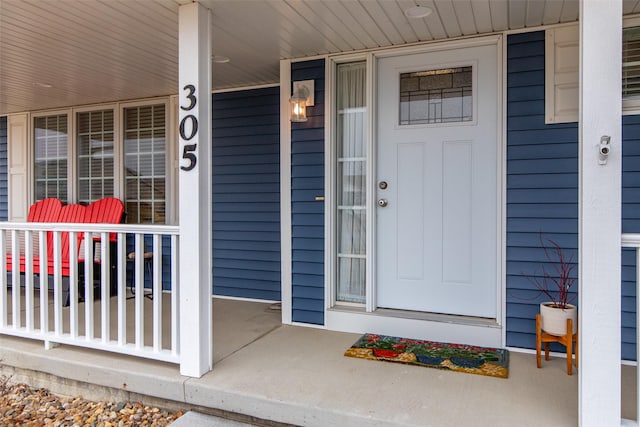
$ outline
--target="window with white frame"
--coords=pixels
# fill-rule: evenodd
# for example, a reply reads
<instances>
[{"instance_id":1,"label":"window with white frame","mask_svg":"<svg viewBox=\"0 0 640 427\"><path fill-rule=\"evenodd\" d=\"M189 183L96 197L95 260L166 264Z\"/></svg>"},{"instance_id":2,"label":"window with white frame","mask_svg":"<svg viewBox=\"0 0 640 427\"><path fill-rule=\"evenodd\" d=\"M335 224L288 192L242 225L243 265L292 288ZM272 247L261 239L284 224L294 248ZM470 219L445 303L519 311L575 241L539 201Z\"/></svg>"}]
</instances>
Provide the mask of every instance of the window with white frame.
<instances>
[{"instance_id":1,"label":"window with white frame","mask_svg":"<svg viewBox=\"0 0 640 427\"><path fill-rule=\"evenodd\" d=\"M623 37L622 60L623 64L622 73L622 94L624 99L640 99L640 27L623 28Z\"/></svg>"},{"instance_id":2,"label":"window with white frame","mask_svg":"<svg viewBox=\"0 0 640 427\"><path fill-rule=\"evenodd\" d=\"M56 197L67 203L87 204L104 197L117 197L124 200L128 223L166 223L167 165L167 107L164 101L119 104L109 108L82 110L71 109L64 113L33 114L33 184L35 201L50 197ZM122 116L116 116L120 110Z\"/></svg>"},{"instance_id":3,"label":"window with white frame","mask_svg":"<svg viewBox=\"0 0 640 427\"><path fill-rule=\"evenodd\" d=\"M35 199L40 200L50 197L58 198L65 204L68 200L68 119L66 114L52 114L54 115L38 116L34 117L33 122L34 158L34 183Z\"/></svg>"},{"instance_id":4,"label":"window with white frame","mask_svg":"<svg viewBox=\"0 0 640 427\"><path fill-rule=\"evenodd\" d=\"M124 108L124 138L123 142L124 150L125 206L127 214L127 223L164 223L166 208L166 155L166 137L165 104Z\"/></svg>"},{"instance_id":5,"label":"window with white frame","mask_svg":"<svg viewBox=\"0 0 640 427\"><path fill-rule=\"evenodd\" d=\"M350 63L337 64L335 93L336 99L336 190L337 223L336 250L337 254L336 301L365 304L366 272L366 186L367 180L366 169L367 165L366 132L366 61L359 61Z\"/></svg>"},{"instance_id":6,"label":"window with white frame","mask_svg":"<svg viewBox=\"0 0 640 427\"><path fill-rule=\"evenodd\" d=\"M78 112L76 117L77 139L77 198L78 202L87 204L105 197L114 196L114 112L111 108L105 110Z\"/></svg>"}]
</instances>

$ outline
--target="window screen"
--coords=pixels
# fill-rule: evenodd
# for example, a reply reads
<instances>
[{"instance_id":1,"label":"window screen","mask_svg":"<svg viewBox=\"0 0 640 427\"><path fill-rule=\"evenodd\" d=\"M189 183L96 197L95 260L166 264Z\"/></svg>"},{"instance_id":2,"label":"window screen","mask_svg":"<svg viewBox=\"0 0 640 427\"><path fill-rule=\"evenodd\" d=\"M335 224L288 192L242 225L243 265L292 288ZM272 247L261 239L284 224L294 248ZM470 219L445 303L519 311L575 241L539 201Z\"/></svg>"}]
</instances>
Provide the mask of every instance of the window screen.
<instances>
[{"instance_id":1,"label":"window screen","mask_svg":"<svg viewBox=\"0 0 640 427\"><path fill-rule=\"evenodd\" d=\"M51 197L59 198L65 204L68 200L68 183L67 179L68 163L67 155L68 139L68 120L66 114L34 117L34 165L35 197L36 201Z\"/></svg>"},{"instance_id":2,"label":"window screen","mask_svg":"<svg viewBox=\"0 0 640 427\"><path fill-rule=\"evenodd\" d=\"M125 208L127 212L127 223L165 223L166 199L166 143L165 110L164 104L128 108L124 108L124 156L125 178Z\"/></svg>"},{"instance_id":3,"label":"window screen","mask_svg":"<svg viewBox=\"0 0 640 427\"><path fill-rule=\"evenodd\" d=\"M102 110L77 113L77 134L78 202L87 204L105 197L112 197L114 193L114 110Z\"/></svg>"}]
</instances>

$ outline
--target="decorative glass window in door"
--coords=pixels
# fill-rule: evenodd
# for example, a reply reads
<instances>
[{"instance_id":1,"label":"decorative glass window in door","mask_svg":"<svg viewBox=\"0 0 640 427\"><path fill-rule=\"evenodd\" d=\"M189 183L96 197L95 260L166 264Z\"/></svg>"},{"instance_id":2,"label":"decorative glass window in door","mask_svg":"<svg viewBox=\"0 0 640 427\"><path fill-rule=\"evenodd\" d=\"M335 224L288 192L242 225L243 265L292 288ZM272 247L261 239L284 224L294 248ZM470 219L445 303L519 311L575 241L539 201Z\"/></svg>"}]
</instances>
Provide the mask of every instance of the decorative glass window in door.
<instances>
[{"instance_id":1,"label":"decorative glass window in door","mask_svg":"<svg viewBox=\"0 0 640 427\"><path fill-rule=\"evenodd\" d=\"M366 140L366 63L362 61L337 65L335 94L336 100L336 127L337 219L337 285L336 300L340 302L365 303L366 267L366 167L367 163Z\"/></svg>"},{"instance_id":2,"label":"decorative glass window in door","mask_svg":"<svg viewBox=\"0 0 640 427\"><path fill-rule=\"evenodd\" d=\"M400 125L432 124L437 123L463 122L473 120L473 109L472 66L450 68L412 72L400 74Z\"/></svg>"}]
</instances>

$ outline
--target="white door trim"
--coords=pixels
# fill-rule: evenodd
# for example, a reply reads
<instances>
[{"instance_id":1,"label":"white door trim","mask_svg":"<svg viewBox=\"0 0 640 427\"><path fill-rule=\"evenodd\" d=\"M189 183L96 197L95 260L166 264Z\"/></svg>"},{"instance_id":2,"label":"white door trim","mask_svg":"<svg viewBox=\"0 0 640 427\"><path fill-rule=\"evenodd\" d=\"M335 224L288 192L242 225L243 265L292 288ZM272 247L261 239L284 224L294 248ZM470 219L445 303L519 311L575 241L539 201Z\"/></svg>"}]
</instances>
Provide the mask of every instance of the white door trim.
<instances>
[{"instance_id":1,"label":"white door trim","mask_svg":"<svg viewBox=\"0 0 640 427\"><path fill-rule=\"evenodd\" d=\"M367 58L367 73L368 127L369 135L367 147L371 156L368 160L367 217L367 269L366 304L359 307L347 306L335 306L335 286L334 267L327 268L335 262L335 230L325 229L325 273L326 298L325 325L328 329L349 332L379 331L385 333L409 334L414 331L424 330L433 335L433 339L442 334L449 340L457 339L470 343L476 342L474 336L480 338L478 344L503 346L505 342L505 258L506 231L505 182L505 140L504 118L505 70L506 66L502 34L468 39L430 43L426 45L384 49L356 55L341 55L327 58L326 93L329 99L333 100L334 81L331 77L336 63ZM497 238L498 244L496 250L497 266L496 318L489 324L474 325L472 321L458 324L440 320L411 319L386 313L383 315L376 313L375 288L375 277L373 265L375 258L375 201L373 197L375 185L375 156L376 136L374 132L376 117L373 103L376 98L375 81L375 60L379 58L479 46L495 45L497 53L496 75L497 83L496 103L497 157ZM326 198L331 201L336 197L335 180L330 174L335 172L331 167L335 153L333 116L336 110L330 108L326 131ZM330 202L325 205L325 213L327 217L335 215ZM336 224L333 220L325 219L325 225Z\"/></svg>"},{"instance_id":2,"label":"white door trim","mask_svg":"<svg viewBox=\"0 0 640 427\"><path fill-rule=\"evenodd\" d=\"M291 123L289 119L289 102L291 83L291 60L280 60L280 67L280 212L281 244L281 320L283 324L292 324L292 230L291 207Z\"/></svg>"}]
</instances>

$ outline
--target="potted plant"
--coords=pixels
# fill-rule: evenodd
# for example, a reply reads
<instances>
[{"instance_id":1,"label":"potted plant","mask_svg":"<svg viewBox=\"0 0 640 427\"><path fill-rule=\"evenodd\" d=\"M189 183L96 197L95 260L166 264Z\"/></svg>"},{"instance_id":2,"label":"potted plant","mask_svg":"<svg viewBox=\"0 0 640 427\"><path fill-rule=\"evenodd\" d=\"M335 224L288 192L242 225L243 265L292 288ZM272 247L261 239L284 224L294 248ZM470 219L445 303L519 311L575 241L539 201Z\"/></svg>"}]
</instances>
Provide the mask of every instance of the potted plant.
<instances>
[{"instance_id":1,"label":"potted plant","mask_svg":"<svg viewBox=\"0 0 640 427\"><path fill-rule=\"evenodd\" d=\"M567 319L572 319L572 335L577 332L577 307L570 303L575 297L570 291L576 280L574 276L575 264L572 257L567 257L560 246L554 241L550 239L544 239L541 232L540 239L549 267L542 267L542 274L534 276L527 276L528 280L534 285L539 292L546 296L550 300L540 304L540 309L542 329L549 334L563 337L567 332Z\"/></svg>"}]
</instances>

